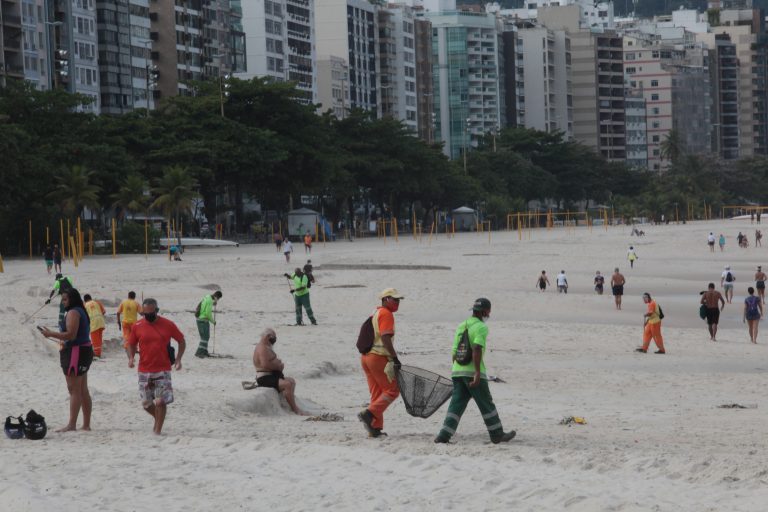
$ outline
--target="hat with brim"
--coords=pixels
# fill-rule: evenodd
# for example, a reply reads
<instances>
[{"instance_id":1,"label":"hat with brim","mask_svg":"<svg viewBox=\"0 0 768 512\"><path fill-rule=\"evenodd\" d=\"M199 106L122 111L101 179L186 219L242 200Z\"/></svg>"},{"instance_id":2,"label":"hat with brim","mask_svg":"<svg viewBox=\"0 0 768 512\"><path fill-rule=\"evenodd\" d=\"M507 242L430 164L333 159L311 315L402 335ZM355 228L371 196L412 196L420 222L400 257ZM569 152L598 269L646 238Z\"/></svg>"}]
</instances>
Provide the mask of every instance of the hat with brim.
<instances>
[{"instance_id":1,"label":"hat with brim","mask_svg":"<svg viewBox=\"0 0 768 512\"><path fill-rule=\"evenodd\" d=\"M404 296L399 293L395 288L387 288L380 293L379 296L380 299L385 299L383 298L389 297L400 300L404 299Z\"/></svg>"}]
</instances>

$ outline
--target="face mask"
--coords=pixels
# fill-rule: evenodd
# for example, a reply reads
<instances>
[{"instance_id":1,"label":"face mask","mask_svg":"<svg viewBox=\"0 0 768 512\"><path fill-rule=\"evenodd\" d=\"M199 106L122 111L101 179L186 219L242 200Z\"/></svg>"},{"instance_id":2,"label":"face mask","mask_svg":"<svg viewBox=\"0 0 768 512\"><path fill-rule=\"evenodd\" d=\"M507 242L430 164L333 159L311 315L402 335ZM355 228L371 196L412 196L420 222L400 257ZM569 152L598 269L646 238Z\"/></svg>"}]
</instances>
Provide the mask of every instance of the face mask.
<instances>
[{"instance_id":1,"label":"face mask","mask_svg":"<svg viewBox=\"0 0 768 512\"><path fill-rule=\"evenodd\" d=\"M386 303L385 307L390 311L394 313L398 311L399 307L399 301L392 300L388 300Z\"/></svg>"},{"instance_id":2,"label":"face mask","mask_svg":"<svg viewBox=\"0 0 768 512\"><path fill-rule=\"evenodd\" d=\"M155 321L157 317L157 313L155 312L151 312L153 313L146 313L144 314L144 318L149 322L151 323Z\"/></svg>"},{"instance_id":3,"label":"face mask","mask_svg":"<svg viewBox=\"0 0 768 512\"><path fill-rule=\"evenodd\" d=\"M274 345L276 342L276 337L269 336L271 337L267 338L271 345Z\"/></svg>"}]
</instances>

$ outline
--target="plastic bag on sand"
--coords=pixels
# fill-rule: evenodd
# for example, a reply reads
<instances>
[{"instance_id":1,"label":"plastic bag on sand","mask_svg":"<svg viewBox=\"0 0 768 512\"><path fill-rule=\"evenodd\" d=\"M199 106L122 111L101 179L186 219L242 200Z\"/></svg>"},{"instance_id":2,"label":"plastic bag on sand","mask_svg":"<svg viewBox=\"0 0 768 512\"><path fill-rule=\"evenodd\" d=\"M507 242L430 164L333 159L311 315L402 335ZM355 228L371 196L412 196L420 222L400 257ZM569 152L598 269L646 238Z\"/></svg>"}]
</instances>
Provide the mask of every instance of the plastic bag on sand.
<instances>
[{"instance_id":1,"label":"plastic bag on sand","mask_svg":"<svg viewBox=\"0 0 768 512\"><path fill-rule=\"evenodd\" d=\"M453 388L453 384L451 380L433 372L415 367L403 365L396 373L397 381L407 412L414 417L428 418L435 412L450 398Z\"/></svg>"}]
</instances>

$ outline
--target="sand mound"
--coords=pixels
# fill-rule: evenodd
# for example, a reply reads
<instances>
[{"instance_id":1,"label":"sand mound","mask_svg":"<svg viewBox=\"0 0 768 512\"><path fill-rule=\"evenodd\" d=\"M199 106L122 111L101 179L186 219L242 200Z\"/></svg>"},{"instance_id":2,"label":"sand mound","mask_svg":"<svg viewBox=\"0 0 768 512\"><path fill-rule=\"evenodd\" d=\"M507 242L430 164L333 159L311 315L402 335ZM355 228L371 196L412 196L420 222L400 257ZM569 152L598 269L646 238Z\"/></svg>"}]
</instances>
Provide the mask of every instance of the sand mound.
<instances>
[{"instance_id":1,"label":"sand mound","mask_svg":"<svg viewBox=\"0 0 768 512\"><path fill-rule=\"evenodd\" d=\"M275 416L294 415L284 397L272 388L257 388L250 391L247 397L230 400L226 403L237 412L255 414L262 416ZM313 415L323 414L323 407L313 401L296 397L296 401L299 408Z\"/></svg>"},{"instance_id":2,"label":"sand mound","mask_svg":"<svg viewBox=\"0 0 768 512\"><path fill-rule=\"evenodd\" d=\"M303 373L303 378L314 379L321 378L325 376L332 375L340 375L344 373L334 364L328 361L323 361L313 368Z\"/></svg>"}]
</instances>

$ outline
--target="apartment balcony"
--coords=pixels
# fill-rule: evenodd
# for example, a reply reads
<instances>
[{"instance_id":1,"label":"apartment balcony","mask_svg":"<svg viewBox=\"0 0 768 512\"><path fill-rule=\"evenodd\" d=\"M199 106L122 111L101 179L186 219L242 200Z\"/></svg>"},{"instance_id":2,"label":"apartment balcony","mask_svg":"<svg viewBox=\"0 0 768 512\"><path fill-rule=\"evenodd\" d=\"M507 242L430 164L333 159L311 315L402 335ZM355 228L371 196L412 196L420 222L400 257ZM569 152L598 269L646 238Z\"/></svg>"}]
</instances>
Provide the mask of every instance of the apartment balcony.
<instances>
[{"instance_id":1,"label":"apartment balcony","mask_svg":"<svg viewBox=\"0 0 768 512\"><path fill-rule=\"evenodd\" d=\"M21 16L4 14L2 18L3 25L17 28L21 28L22 20Z\"/></svg>"},{"instance_id":2,"label":"apartment balcony","mask_svg":"<svg viewBox=\"0 0 768 512\"><path fill-rule=\"evenodd\" d=\"M288 16L291 20L299 23L303 23L307 25L309 25L311 20L307 17L288 12Z\"/></svg>"},{"instance_id":3,"label":"apartment balcony","mask_svg":"<svg viewBox=\"0 0 768 512\"><path fill-rule=\"evenodd\" d=\"M288 37L308 41L310 40L310 35L306 33L294 31L292 30L288 30L287 33Z\"/></svg>"}]
</instances>

